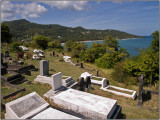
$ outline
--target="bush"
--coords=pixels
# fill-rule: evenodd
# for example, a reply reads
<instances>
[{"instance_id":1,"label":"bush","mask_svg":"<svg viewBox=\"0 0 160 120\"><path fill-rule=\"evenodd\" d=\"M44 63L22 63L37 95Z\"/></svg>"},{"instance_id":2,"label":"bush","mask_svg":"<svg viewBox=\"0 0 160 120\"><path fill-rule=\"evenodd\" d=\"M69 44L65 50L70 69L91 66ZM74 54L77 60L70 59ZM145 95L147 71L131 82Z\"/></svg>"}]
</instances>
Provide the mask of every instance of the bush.
<instances>
[{"instance_id":1,"label":"bush","mask_svg":"<svg viewBox=\"0 0 160 120\"><path fill-rule=\"evenodd\" d=\"M124 66L125 62L123 61L124 62L120 62L116 65L115 65L113 73L112 72L111 76L113 79L114 80L120 83L123 83L127 85L130 84L135 85L139 82L138 81L137 77L134 77L128 76L125 70Z\"/></svg>"},{"instance_id":2,"label":"bush","mask_svg":"<svg viewBox=\"0 0 160 120\"><path fill-rule=\"evenodd\" d=\"M17 57L19 61L19 58L22 58L23 60L24 53L22 52L17 52Z\"/></svg>"},{"instance_id":3,"label":"bush","mask_svg":"<svg viewBox=\"0 0 160 120\"><path fill-rule=\"evenodd\" d=\"M16 51L14 52L22 51L22 49L18 47L22 44L19 42L13 42L13 43L9 45L11 49L11 51Z\"/></svg>"}]
</instances>

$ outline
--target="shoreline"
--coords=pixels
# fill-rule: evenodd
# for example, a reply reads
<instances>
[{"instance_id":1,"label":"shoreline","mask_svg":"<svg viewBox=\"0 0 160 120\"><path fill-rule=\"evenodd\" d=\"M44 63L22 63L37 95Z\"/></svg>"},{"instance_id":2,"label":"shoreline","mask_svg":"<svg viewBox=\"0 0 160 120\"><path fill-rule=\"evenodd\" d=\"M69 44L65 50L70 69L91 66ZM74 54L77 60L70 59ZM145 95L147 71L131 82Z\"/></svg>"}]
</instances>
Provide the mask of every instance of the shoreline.
<instances>
[{"instance_id":1,"label":"shoreline","mask_svg":"<svg viewBox=\"0 0 160 120\"><path fill-rule=\"evenodd\" d=\"M104 41L102 40L88 40L84 41L76 41L81 43L82 42L86 43L84 42L93 42L100 41ZM119 39L117 40L121 40L134 39L138 39L136 38L125 38L123 39ZM60 44L64 44L66 43L62 43Z\"/></svg>"}]
</instances>

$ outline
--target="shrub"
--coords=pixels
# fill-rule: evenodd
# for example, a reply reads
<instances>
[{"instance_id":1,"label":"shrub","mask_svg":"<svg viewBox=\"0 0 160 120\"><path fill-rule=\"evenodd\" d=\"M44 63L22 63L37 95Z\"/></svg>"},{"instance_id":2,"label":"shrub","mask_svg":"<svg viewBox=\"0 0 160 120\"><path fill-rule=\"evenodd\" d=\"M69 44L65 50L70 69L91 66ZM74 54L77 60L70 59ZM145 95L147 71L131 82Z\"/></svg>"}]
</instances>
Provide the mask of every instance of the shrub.
<instances>
[{"instance_id":1,"label":"shrub","mask_svg":"<svg viewBox=\"0 0 160 120\"><path fill-rule=\"evenodd\" d=\"M17 52L17 57L19 61L19 58L22 58L23 60L24 53L22 52Z\"/></svg>"}]
</instances>

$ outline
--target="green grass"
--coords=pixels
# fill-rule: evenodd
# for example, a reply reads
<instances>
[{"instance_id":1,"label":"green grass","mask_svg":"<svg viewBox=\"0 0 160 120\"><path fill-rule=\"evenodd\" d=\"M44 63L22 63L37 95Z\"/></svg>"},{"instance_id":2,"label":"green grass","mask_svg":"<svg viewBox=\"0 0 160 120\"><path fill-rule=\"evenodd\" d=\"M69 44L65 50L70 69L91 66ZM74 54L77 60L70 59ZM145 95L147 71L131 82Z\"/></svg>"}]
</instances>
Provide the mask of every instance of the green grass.
<instances>
[{"instance_id":1,"label":"green grass","mask_svg":"<svg viewBox=\"0 0 160 120\"><path fill-rule=\"evenodd\" d=\"M91 86L95 89L88 92L109 98L117 100L117 104L121 106L122 106L122 118L131 119L158 119L159 117L159 112L157 112L159 105L159 96L155 95L152 95L152 99L143 103L143 107L151 110L147 110L142 108L138 108L137 106L138 100L129 99L124 97L120 96L104 91L100 89L99 90L100 86L94 85ZM49 64L50 74L53 74L61 71L64 76L70 76L75 80L73 81L77 81L77 80L83 72L88 72L94 76L96 75L97 70L99 70L99 73L100 77L104 77L109 81L111 85L122 87L135 90L138 92L138 86L130 85L126 86L125 84L119 83L113 80L110 76L113 71L113 69L105 69L99 68L93 64L88 63L84 63L84 65L85 69L80 68L80 66L73 66L72 64L60 61L57 60L62 59L63 59L62 54L57 52L55 53L60 55L58 56L60 57L55 57L48 55L53 52L52 51L46 50L44 54L45 54L46 58L42 58L45 60L49 60ZM31 76L24 75L26 79L30 81L29 83L25 83L18 85L23 87L27 90L16 95L16 99L30 93L35 91L36 92L41 96L51 89L51 86L47 84L43 84L35 82L34 81L34 80L38 74L39 76L39 70L37 71L33 71L31 72ZM30 64L36 65L34 66L39 69L39 64L40 60L34 60L30 59L28 60L24 60L24 62L29 65ZM1 95L8 91L10 90L6 89L1 88L1 90L2 94ZM11 101L14 99L8 99L6 100L2 100L2 103L6 103ZM10 55L14 58L16 58L16 53L10 53ZM155 88L154 87L148 88L150 87L145 87L145 89L150 89L154 90ZM2 111L1 116L1 118L4 118L4 111ZM34 49L30 48L29 48L31 53ZM4 52L6 48L4 46L3 50ZM69 55L69 53L65 53L65 55Z\"/></svg>"}]
</instances>

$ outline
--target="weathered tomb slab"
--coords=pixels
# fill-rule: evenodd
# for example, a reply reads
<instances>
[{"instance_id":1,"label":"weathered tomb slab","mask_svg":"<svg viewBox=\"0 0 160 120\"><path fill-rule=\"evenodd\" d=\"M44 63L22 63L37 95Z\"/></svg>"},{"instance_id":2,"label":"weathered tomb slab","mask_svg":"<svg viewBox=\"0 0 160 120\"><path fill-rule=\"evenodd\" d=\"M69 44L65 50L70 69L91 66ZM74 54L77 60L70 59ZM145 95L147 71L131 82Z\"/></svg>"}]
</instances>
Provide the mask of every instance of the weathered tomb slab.
<instances>
[{"instance_id":1,"label":"weathered tomb slab","mask_svg":"<svg viewBox=\"0 0 160 120\"><path fill-rule=\"evenodd\" d=\"M112 114L113 114L117 107L117 100L115 100L103 97L97 95L89 94L91 93L82 92L77 90L71 89L67 89L67 90L60 93L56 95L50 97L49 99L53 101L57 104L65 108L70 110L81 114L86 116L87 117L94 119L106 119L111 118Z\"/></svg>"},{"instance_id":2,"label":"weathered tomb slab","mask_svg":"<svg viewBox=\"0 0 160 120\"><path fill-rule=\"evenodd\" d=\"M10 102L5 105L6 106L6 110L5 119L27 119L32 117L36 114L42 111L48 107L50 105L45 101L35 92L34 92L32 93L31 93L27 95L15 100Z\"/></svg>"},{"instance_id":3,"label":"weathered tomb slab","mask_svg":"<svg viewBox=\"0 0 160 120\"><path fill-rule=\"evenodd\" d=\"M79 118L74 116L60 111L52 108L51 107L47 109L38 114L31 119L81 119Z\"/></svg>"}]
</instances>

